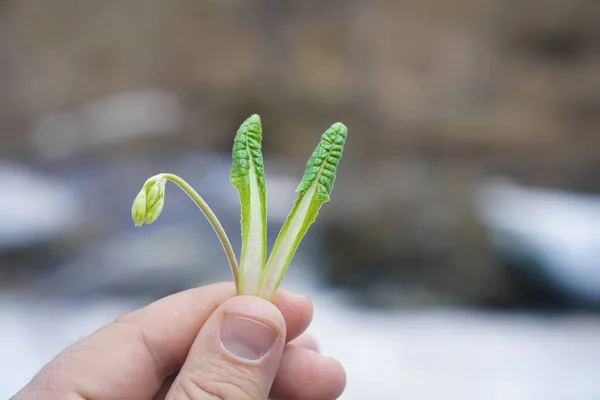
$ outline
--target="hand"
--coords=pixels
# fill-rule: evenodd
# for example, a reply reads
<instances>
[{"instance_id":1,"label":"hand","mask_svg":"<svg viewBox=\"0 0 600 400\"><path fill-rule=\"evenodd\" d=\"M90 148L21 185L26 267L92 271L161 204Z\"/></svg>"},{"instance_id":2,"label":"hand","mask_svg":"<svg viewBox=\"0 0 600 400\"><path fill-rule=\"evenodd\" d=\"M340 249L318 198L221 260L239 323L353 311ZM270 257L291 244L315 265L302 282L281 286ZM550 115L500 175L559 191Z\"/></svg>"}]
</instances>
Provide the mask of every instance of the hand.
<instances>
[{"instance_id":1,"label":"hand","mask_svg":"<svg viewBox=\"0 0 600 400\"><path fill-rule=\"evenodd\" d=\"M317 353L315 342L307 336L300 336L312 320L312 305L307 298L284 291L278 292L274 305L258 297L235 295L233 284L221 283L182 292L162 299L148 306L121 317L70 347L45 366L33 380L15 396L12 400L136 400L197 400L212 399L243 400L288 399L324 400L338 398L345 387L345 375L340 363Z\"/></svg>"}]
</instances>

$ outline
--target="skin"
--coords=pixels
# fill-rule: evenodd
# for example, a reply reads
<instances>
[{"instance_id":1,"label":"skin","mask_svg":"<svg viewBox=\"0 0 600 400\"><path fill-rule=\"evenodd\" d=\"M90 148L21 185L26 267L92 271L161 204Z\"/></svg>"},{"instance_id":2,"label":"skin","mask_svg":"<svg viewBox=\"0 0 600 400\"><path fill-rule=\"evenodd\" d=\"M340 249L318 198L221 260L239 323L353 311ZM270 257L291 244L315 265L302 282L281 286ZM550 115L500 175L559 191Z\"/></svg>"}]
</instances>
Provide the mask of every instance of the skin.
<instances>
[{"instance_id":1,"label":"skin","mask_svg":"<svg viewBox=\"0 0 600 400\"><path fill-rule=\"evenodd\" d=\"M313 309L308 298L282 290L277 293L274 304L253 296L236 296L233 283L219 283L181 292L157 301L143 308L122 316L66 349L41 370L12 400L126 400L202 400L206 399L265 400L319 400L338 399L345 386L345 373L339 362L319 354L315 340L303 333L311 322ZM237 356L226 349L220 333L224 318L231 315L258 321L273 332L276 339L265 355L257 359Z\"/></svg>"}]
</instances>

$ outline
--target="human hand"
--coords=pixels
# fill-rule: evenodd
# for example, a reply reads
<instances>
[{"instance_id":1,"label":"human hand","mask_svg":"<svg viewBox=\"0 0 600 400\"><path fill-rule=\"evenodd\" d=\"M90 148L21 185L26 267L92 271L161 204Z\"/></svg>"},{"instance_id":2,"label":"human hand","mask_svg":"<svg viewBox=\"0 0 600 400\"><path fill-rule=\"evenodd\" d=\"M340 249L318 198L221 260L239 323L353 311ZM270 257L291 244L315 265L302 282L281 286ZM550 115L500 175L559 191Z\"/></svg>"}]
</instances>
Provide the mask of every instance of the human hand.
<instances>
[{"instance_id":1,"label":"human hand","mask_svg":"<svg viewBox=\"0 0 600 400\"><path fill-rule=\"evenodd\" d=\"M315 343L309 336L300 336L308 326L312 318L312 305L307 298L284 291L278 291L274 305L258 297L246 296L235 296L235 287L228 282L193 289L172 295L119 318L62 352L38 373L12 400L135 400L186 400L223 399L232 400L299 399L303 400L334 399L339 397L345 386L345 373L338 361L319 355Z\"/></svg>"}]
</instances>

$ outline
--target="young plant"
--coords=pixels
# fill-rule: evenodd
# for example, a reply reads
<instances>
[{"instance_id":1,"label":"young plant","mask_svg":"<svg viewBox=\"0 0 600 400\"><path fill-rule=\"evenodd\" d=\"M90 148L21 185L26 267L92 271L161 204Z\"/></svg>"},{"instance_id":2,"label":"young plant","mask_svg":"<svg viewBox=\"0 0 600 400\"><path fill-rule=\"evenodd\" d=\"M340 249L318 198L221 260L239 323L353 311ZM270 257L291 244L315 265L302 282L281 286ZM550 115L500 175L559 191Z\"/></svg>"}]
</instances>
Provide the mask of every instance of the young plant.
<instances>
[{"instance_id":1,"label":"young plant","mask_svg":"<svg viewBox=\"0 0 600 400\"><path fill-rule=\"evenodd\" d=\"M303 178L296 190L298 196L290 213L280 231L270 255L267 261L267 241L266 220L267 216L266 193L266 182L261 148L262 140L262 126L260 117L254 114L242 123L235 136L232 154L233 163L230 173L230 182L238 190L241 207L241 228L242 244L239 266L228 237L214 213L199 194L181 178L171 173L161 173L148 179L134 200L132 207L132 215L135 226L154 223L162 211L167 180L175 183L192 199L204 214L216 233L222 245L229 263L238 294L256 295L272 301L287 269L302 239L315 219L323 203L329 201L339 163L347 135L347 127L339 121L326 130L308 162Z\"/></svg>"}]
</instances>

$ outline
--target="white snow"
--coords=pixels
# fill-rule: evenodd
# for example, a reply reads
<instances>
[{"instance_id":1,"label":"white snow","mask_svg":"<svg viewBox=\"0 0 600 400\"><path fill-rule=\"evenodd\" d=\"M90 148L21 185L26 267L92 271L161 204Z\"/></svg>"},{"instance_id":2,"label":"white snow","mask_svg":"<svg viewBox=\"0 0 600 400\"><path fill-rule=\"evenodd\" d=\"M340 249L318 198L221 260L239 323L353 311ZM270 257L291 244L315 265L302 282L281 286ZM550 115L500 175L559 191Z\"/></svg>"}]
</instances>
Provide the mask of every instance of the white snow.
<instances>
[{"instance_id":1,"label":"white snow","mask_svg":"<svg viewBox=\"0 0 600 400\"><path fill-rule=\"evenodd\" d=\"M557 317L553 318L528 315L477 313L457 310L407 311L390 312L360 310L348 305L342 296L320 290L304 277L292 274L286 278L285 287L310 295L315 305L315 318L309 332L315 336L325 354L338 358L347 369L348 385L342 400L417 398L421 400L435 399L548 400L557 399L590 400L600 398L600 381L596 378L600 365L600 319L590 316ZM121 313L128 311L136 305L115 301L101 301L88 305L46 302L40 305L5 294L0 300L0 398L8 398L27 382L45 363L70 343L91 332Z\"/></svg>"}]
</instances>

